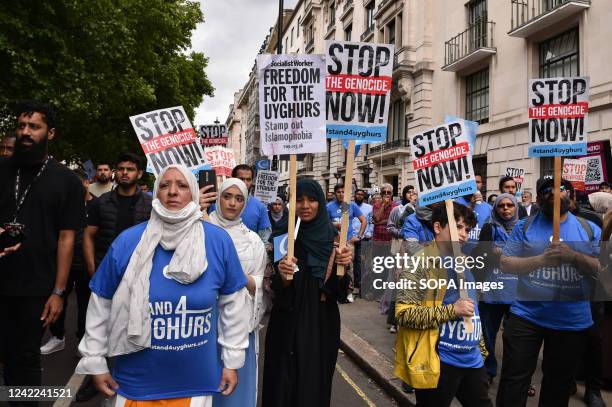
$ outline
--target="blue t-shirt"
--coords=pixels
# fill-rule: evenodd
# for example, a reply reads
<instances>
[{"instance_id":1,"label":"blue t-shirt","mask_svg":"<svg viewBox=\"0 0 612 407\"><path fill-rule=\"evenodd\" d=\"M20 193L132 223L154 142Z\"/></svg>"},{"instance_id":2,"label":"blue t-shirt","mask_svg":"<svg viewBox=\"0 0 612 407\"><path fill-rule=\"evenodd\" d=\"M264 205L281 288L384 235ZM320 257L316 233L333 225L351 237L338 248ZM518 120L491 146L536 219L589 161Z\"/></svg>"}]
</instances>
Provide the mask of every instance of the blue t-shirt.
<instances>
[{"instance_id":1,"label":"blue t-shirt","mask_svg":"<svg viewBox=\"0 0 612 407\"><path fill-rule=\"evenodd\" d=\"M481 299L486 303L497 304L510 304L515 300L518 277L516 274L503 273L499 266L487 271L484 281L498 283L503 283L503 290L495 289L487 291L483 291ZM492 245L503 249L509 236L505 229L496 224L492 224L492 237L494 244Z\"/></svg>"},{"instance_id":2,"label":"blue t-shirt","mask_svg":"<svg viewBox=\"0 0 612 407\"><path fill-rule=\"evenodd\" d=\"M479 204L476 204L472 210L477 221L477 225L473 228L470 231L467 242L463 246L462 251L466 254L470 254L474 248L478 245L480 234L482 227L487 221L490 217L492 211L492 207L490 205L483 203ZM454 200L456 202L467 207L471 204L464 197L460 197Z\"/></svg>"},{"instance_id":3,"label":"blue t-shirt","mask_svg":"<svg viewBox=\"0 0 612 407\"><path fill-rule=\"evenodd\" d=\"M267 228L271 228L271 224L269 218L266 206L261 201L250 195L245 209L241 217L242 221L248 228L256 233Z\"/></svg>"},{"instance_id":4,"label":"blue t-shirt","mask_svg":"<svg viewBox=\"0 0 612 407\"><path fill-rule=\"evenodd\" d=\"M408 240L410 239L418 241L420 243L425 243L430 242L434 240L434 233L416 217L416 212L407 217L402 228L402 234L404 239Z\"/></svg>"},{"instance_id":5,"label":"blue t-shirt","mask_svg":"<svg viewBox=\"0 0 612 407\"><path fill-rule=\"evenodd\" d=\"M341 223L342 214L341 203L334 199L334 200L327 204L327 208L328 214L333 223ZM360 209L354 202L350 202L349 209L349 226L347 236L348 241L353 235L353 228L351 226L353 222L353 219L363 215Z\"/></svg>"},{"instance_id":6,"label":"blue t-shirt","mask_svg":"<svg viewBox=\"0 0 612 407\"><path fill-rule=\"evenodd\" d=\"M519 276L517 288L517 301L512 304L511 312L537 325L547 328L561 330L583 330L593 325L589 301L585 301L590 291L589 277L585 276L572 264L563 264L557 267L549 266L539 268L528 274ZM534 216L525 234L523 231L525 219L516 224L503 250L503 255L515 257L529 257L541 254L549 245L552 239L552 219L545 217L541 212ZM600 228L589 221L594 237L589 241L587 232L573 214L569 213L567 219L560 224L560 240L574 250L589 256L597 257L599 253ZM543 299L540 301L532 301L535 299ZM567 301L558 301L563 298Z\"/></svg>"},{"instance_id":7,"label":"blue t-shirt","mask_svg":"<svg viewBox=\"0 0 612 407\"><path fill-rule=\"evenodd\" d=\"M367 225L366 223L366 228L364 232L364 236L371 238L373 234L372 211L372 205L368 204L364 202L361 205L355 204L360 210L362 214L366 219ZM354 218L351 223L353 231L353 236L357 236L359 232L361 227L361 223L358 219Z\"/></svg>"},{"instance_id":8,"label":"blue t-shirt","mask_svg":"<svg viewBox=\"0 0 612 407\"><path fill-rule=\"evenodd\" d=\"M208 266L203 275L191 284L183 284L164 276L164 272L174 252L165 250L158 244L153 259L150 280L149 304L151 317L151 348L117 357L113 375L119 386L117 392L129 400L154 400L209 395L218 391L223 366L219 356L219 346L217 342L218 296L231 294L245 286L247 281L231 239L225 231L209 223L204 223L205 244ZM143 233L147 223L142 223L125 231L115 240L90 283L90 289L100 297L112 299L127 267L131 256Z\"/></svg>"},{"instance_id":9,"label":"blue t-shirt","mask_svg":"<svg viewBox=\"0 0 612 407\"><path fill-rule=\"evenodd\" d=\"M468 289L468 295L474 302L474 315L471 319L473 326L473 333L466 332L463 318L445 322L439 328L439 334L438 351L441 361L450 365L461 368L480 368L484 364L479 345L482 332L481 322L477 305L477 295L475 289ZM442 305L453 304L459 299L459 283L456 272L452 269L447 269L448 281L454 281L457 287L447 287ZM473 283L474 279L470 271L466 269L464 273L464 281L469 281Z\"/></svg>"}]
</instances>

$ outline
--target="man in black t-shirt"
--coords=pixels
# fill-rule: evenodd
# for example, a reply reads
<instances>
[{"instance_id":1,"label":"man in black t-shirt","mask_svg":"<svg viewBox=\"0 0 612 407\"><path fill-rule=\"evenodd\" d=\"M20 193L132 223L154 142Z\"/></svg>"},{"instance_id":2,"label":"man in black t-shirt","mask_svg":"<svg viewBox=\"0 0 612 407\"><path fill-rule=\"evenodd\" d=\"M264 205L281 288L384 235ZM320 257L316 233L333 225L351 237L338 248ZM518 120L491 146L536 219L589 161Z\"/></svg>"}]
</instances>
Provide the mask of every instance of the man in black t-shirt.
<instances>
[{"instance_id":1,"label":"man in black t-shirt","mask_svg":"<svg viewBox=\"0 0 612 407\"><path fill-rule=\"evenodd\" d=\"M86 313L91 292L89 288L90 277L87 272L83 258L82 242L84 227L76 232L73 258L66 290L66 296L64 302L64 308L57 321L50 325L50 331L52 335L46 343L40 349L42 355L47 355L64 349L65 345L65 318L68 305L68 297L73 288L75 292L77 301L77 327L76 336L79 341L83 336L85 332ZM82 169L73 170L80 179L83 186L83 193L87 212L93 203L97 201L97 197L90 193L88 189L90 184L86 174Z\"/></svg>"},{"instance_id":2,"label":"man in black t-shirt","mask_svg":"<svg viewBox=\"0 0 612 407\"><path fill-rule=\"evenodd\" d=\"M117 187L113 190L101 195L98 201L92 204L88 213L88 225L83 236L83 251L86 267L90 276L94 275L95 270L104 257L114 239L126 229L149 219L152 207L152 197L142 192L137 184L143 173L143 167L140 159L137 155L130 153L123 153L119 157L116 167L115 174Z\"/></svg>"},{"instance_id":3,"label":"man in black t-shirt","mask_svg":"<svg viewBox=\"0 0 612 407\"><path fill-rule=\"evenodd\" d=\"M85 209L81 182L73 172L49 156L47 143L55 137L56 114L48 105L36 102L24 102L17 107L16 114L18 123L16 148L13 157L0 161L0 268L0 358L4 365L5 385L41 386L40 343L44 329L58 318L63 308L63 299L72 259L75 231L85 225ZM9 231L23 230L24 236L18 245Z\"/></svg>"}]
</instances>

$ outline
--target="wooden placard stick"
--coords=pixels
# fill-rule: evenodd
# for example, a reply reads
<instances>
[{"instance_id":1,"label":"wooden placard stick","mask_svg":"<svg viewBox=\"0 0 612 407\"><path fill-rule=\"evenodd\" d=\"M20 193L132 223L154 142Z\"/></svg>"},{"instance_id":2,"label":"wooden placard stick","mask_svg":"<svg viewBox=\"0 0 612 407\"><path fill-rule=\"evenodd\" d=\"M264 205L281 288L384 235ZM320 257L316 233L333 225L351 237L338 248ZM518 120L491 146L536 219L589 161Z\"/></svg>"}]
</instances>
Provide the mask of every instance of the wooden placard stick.
<instances>
[{"instance_id":1,"label":"wooden placard stick","mask_svg":"<svg viewBox=\"0 0 612 407\"><path fill-rule=\"evenodd\" d=\"M554 156L554 185L553 208L553 242L560 242L560 198L561 176L561 156Z\"/></svg>"},{"instance_id":2,"label":"wooden placard stick","mask_svg":"<svg viewBox=\"0 0 612 407\"><path fill-rule=\"evenodd\" d=\"M454 260L453 264L455 264L458 257L462 257L463 255L459 246L459 238L456 221L454 215L454 209L453 200L447 199L445 202L448 220L448 224L450 231ZM460 285L459 289L460 299L466 299L470 298L462 283L464 279L464 274L462 273L456 272ZM472 333L474 328L470 317L464 317L465 329L467 333Z\"/></svg>"},{"instance_id":3,"label":"wooden placard stick","mask_svg":"<svg viewBox=\"0 0 612 407\"><path fill-rule=\"evenodd\" d=\"M288 231L287 252L287 258L291 260L294 256L295 230L296 199L296 189L297 167L297 163L296 154L290 154L290 173L289 190L290 194L289 205ZM293 280L293 275L288 273L287 280Z\"/></svg>"},{"instance_id":4,"label":"wooden placard stick","mask_svg":"<svg viewBox=\"0 0 612 407\"><path fill-rule=\"evenodd\" d=\"M351 200L352 184L352 178L355 154L355 140L349 140L347 151L347 158L344 187L344 195L342 205L342 212L340 236L339 249L342 250L347 244L347 238L349 223L349 213ZM345 272L343 265L337 265L337 276L343 276Z\"/></svg>"}]
</instances>

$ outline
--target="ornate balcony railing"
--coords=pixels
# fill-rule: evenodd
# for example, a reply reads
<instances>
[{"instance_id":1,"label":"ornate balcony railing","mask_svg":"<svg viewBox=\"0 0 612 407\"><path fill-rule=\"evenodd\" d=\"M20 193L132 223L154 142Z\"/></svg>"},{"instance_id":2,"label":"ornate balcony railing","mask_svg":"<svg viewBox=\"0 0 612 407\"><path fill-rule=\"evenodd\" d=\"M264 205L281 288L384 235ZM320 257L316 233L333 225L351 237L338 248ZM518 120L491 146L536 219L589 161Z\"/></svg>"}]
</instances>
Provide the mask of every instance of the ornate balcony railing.
<instances>
[{"instance_id":1,"label":"ornate balcony railing","mask_svg":"<svg viewBox=\"0 0 612 407\"><path fill-rule=\"evenodd\" d=\"M483 20L472 25L462 32L445 43L445 67L467 56L478 49L485 48L494 48L493 35L494 22L488 22Z\"/></svg>"},{"instance_id":2,"label":"ornate balcony railing","mask_svg":"<svg viewBox=\"0 0 612 407\"><path fill-rule=\"evenodd\" d=\"M360 37L361 41L365 41L374 31L374 25L373 25L369 27L368 27Z\"/></svg>"},{"instance_id":3,"label":"ornate balcony railing","mask_svg":"<svg viewBox=\"0 0 612 407\"><path fill-rule=\"evenodd\" d=\"M386 143L374 146L370 146L368 155L380 153L384 150L388 150L396 148L401 148L403 147L408 148L410 147L408 138L402 138L386 142Z\"/></svg>"},{"instance_id":4,"label":"ornate balcony railing","mask_svg":"<svg viewBox=\"0 0 612 407\"><path fill-rule=\"evenodd\" d=\"M592 1L588 0L511 0L511 31L512 31L546 14L554 11L569 3L574 3L582 6L583 7L588 7Z\"/></svg>"}]
</instances>

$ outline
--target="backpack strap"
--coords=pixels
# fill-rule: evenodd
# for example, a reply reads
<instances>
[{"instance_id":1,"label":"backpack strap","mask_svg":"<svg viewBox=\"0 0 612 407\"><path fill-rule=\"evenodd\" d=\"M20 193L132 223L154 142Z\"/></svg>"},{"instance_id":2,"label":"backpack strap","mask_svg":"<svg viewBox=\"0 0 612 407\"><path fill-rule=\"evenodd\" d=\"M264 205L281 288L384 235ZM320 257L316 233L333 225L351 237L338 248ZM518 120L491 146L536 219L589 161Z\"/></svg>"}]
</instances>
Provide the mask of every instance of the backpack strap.
<instances>
[{"instance_id":1,"label":"backpack strap","mask_svg":"<svg viewBox=\"0 0 612 407\"><path fill-rule=\"evenodd\" d=\"M582 217L576 216L577 219L587 234L589 241L589 242L593 239L594 233L593 235L593 231L588 221Z\"/></svg>"},{"instance_id":2,"label":"backpack strap","mask_svg":"<svg viewBox=\"0 0 612 407\"><path fill-rule=\"evenodd\" d=\"M526 234L528 228L533 221L535 217L538 214L531 216L527 217L527 218L522 228L523 234Z\"/></svg>"}]
</instances>

